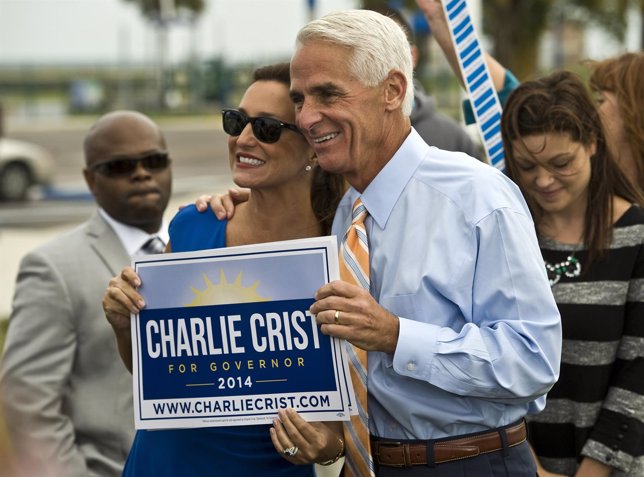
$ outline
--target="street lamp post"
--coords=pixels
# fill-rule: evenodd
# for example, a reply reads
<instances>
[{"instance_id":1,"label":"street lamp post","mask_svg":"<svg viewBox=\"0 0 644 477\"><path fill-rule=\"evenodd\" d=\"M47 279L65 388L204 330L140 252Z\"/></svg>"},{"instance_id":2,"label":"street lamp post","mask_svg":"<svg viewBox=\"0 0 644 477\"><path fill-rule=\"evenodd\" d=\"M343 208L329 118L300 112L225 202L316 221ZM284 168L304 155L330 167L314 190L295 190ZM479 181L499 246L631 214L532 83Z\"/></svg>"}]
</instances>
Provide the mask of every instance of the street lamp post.
<instances>
[{"instance_id":1,"label":"street lamp post","mask_svg":"<svg viewBox=\"0 0 644 477\"><path fill-rule=\"evenodd\" d=\"M316 0L307 0L308 12L309 21L315 19L315 12Z\"/></svg>"},{"instance_id":2,"label":"street lamp post","mask_svg":"<svg viewBox=\"0 0 644 477\"><path fill-rule=\"evenodd\" d=\"M175 0L159 0L159 18L157 34L158 44L158 63L157 68L158 96L159 107L164 110L166 106L166 69L168 61L169 37L170 24L176 17L176 13Z\"/></svg>"}]
</instances>

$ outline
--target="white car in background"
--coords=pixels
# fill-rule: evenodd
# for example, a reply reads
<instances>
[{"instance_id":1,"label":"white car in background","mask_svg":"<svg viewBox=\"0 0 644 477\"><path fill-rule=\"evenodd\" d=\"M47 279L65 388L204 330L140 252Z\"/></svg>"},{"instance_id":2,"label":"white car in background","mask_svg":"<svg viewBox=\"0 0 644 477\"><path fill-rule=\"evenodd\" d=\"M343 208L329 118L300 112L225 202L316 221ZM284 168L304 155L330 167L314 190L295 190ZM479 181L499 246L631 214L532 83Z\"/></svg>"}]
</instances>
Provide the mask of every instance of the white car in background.
<instances>
[{"instance_id":1,"label":"white car in background","mask_svg":"<svg viewBox=\"0 0 644 477\"><path fill-rule=\"evenodd\" d=\"M29 190L32 186L49 184L54 176L55 164L52 155L44 148L35 144L3 137L0 137L0 200L7 201L27 200Z\"/></svg>"}]
</instances>

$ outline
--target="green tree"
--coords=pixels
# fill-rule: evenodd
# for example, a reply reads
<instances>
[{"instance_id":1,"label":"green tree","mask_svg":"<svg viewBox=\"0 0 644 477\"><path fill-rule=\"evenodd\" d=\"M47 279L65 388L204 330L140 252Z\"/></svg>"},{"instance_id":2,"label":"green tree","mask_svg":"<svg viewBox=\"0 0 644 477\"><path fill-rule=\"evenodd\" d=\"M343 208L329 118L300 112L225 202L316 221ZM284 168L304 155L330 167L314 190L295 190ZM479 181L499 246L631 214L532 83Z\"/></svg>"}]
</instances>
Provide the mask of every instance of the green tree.
<instances>
[{"instance_id":1,"label":"green tree","mask_svg":"<svg viewBox=\"0 0 644 477\"><path fill-rule=\"evenodd\" d=\"M593 22L601 26L618 40L622 42L626 24L626 14L630 3L634 1L641 2L642 0L485 0L483 4L483 30L493 41L493 54L502 64L506 65L517 74L520 79L534 75L537 71L538 44L542 35L553 21L571 18L583 22Z\"/></svg>"},{"instance_id":2,"label":"green tree","mask_svg":"<svg viewBox=\"0 0 644 477\"><path fill-rule=\"evenodd\" d=\"M537 72L537 64L539 40L552 21L572 16L577 20L585 22L593 22L603 27L618 40L623 40L629 6L638 5L644 14L644 0L482 0L483 12L483 32L492 39L493 47L492 54L503 64L507 66L521 78L529 77ZM372 8L379 5L395 3L409 11L418 11L414 0L400 0L393 2L386 0L362 0L363 8Z\"/></svg>"}]
</instances>

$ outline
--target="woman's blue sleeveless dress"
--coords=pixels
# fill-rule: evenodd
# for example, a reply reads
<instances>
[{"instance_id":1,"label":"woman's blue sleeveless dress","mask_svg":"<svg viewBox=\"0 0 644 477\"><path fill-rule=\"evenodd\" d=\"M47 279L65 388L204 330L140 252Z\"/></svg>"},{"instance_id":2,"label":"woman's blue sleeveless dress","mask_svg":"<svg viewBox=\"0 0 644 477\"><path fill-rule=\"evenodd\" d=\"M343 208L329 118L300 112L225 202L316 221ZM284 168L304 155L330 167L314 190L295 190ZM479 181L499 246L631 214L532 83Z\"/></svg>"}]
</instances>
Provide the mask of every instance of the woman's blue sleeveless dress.
<instances>
[{"instance_id":1,"label":"woman's blue sleeveless dress","mask_svg":"<svg viewBox=\"0 0 644 477\"><path fill-rule=\"evenodd\" d=\"M298 466L290 464L277 453L270 438L269 425L160 430L141 430L137 432L122 475L128 477L258 477L312 477L314 473L313 466ZM219 221L211 211L199 213L193 205L183 209L175 216L170 225L170 241L173 252L190 251L225 247L226 221Z\"/></svg>"}]
</instances>

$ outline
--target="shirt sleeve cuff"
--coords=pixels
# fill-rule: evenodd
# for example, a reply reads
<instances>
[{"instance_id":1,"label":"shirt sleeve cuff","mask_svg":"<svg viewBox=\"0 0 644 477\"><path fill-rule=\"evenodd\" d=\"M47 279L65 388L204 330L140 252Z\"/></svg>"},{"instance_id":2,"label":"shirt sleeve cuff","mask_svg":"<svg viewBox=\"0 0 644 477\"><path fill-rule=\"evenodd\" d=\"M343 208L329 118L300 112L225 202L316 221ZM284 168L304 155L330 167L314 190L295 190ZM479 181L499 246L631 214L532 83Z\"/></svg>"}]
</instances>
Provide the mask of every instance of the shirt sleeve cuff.
<instances>
[{"instance_id":1,"label":"shirt sleeve cuff","mask_svg":"<svg viewBox=\"0 0 644 477\"><path fill-rule=\"evenodd\" d=\"M582 455L589 457L624 472L628 472L633 464L635 455L639 455L641 448L642 436L641 432L642 428L637 421L609 410L602 409L595 423L592 431L582 450Z\"/></svg>"},{"instance_id":2,"label":"shirt sleeve cuff","mask_svg":"<svg viewBox=\"0 0 644 477\"><path fill-rule=\"evenodd\" d=\"M416 379L426 380L429 376L431 367L430 364L436 352L436 342L435 338L441 330L439 326L399 317L399 336L397 345L393 360L393 368L398 374Z\"/></svg>"},{"instance_id":3,"label":"shirt sleeve cuff","mask_svg":"<svg viewBox=\"0 0 644 477\"><path fill-rule=\"evenodd\" d=\"M585 443L581 453L583 456L591 458L606 465L627 473L633 461L633 457L627 453L624 452L615 446L611 447L605 445L599 442L589 439Z\"/></svg>"}]
</instances>

